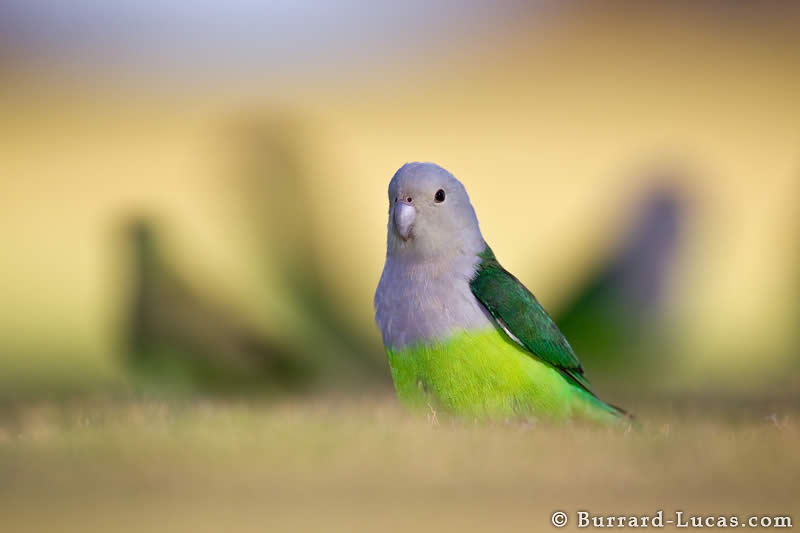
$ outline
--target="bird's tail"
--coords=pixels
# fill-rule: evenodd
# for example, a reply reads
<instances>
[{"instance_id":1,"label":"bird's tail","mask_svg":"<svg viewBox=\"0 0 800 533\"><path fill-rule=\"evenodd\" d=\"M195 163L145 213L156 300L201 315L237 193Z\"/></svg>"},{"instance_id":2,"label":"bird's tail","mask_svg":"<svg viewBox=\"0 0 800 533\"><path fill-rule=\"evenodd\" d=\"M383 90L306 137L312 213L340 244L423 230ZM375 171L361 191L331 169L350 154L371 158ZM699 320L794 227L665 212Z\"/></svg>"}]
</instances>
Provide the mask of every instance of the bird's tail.
<instances>
[{"instance_id":1,"label":"bird's tail","mask_svg":"<svg viewBox=\"0 0 800 533\"><path fill-rule=\"evenodd\" d=\"M599 401L607 412L613 415L616 422L629 428L634 428L639 427L639 423L634 415L626 410L612 404Z\"/></svg>"},{"instance_id":2,"label":"bird's tail","mask_svg":"<svg viewBox=\"0 0 800 533\"><path fill-rule=\"evenodd\" d=\"M604 402L592 394L588 399L587 411L585 415L587 419L604 424L628 426L632 426L636 425L635 417L627 411L614 405Z\"/></svg>"}]
</instances>

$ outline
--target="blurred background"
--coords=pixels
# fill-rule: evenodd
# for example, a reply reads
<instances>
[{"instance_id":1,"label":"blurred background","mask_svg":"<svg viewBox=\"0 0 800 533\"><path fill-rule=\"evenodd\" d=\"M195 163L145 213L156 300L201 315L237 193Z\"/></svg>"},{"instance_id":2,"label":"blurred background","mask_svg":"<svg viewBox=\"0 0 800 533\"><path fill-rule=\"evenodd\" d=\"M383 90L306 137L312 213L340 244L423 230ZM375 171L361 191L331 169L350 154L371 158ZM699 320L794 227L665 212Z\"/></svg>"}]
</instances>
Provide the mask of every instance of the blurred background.
<instances>
[{"instance_id":1,"label":"blurred background","mask_svg":"<svg viewBox=\"0 0 800 533\"><path fill-rule=\"evenodd\" d=\"M603 397L639 412L663 404L701 411L711 405L753 405L758 417L797 409L800 327L800 9L788 2L675 2L659 4L537 1L335 2L4 0L0 5L0 403L11 428L27 419L14 408L46 401L61 405L87 398L265 398L268 402L321 397L391 397L391 382L371 304L384 261L388 181L406 161L434 161L454 173L468 188L485 237L503 264L528 286L559 323Z\"/></svg>"},{"instance_id":2,"label":"blurred background","mask_svg":"<svg viewBox=\"0 0 800 533\"><path fill-rule=\"evenodd\" d=\"M2 390L122 386L135 368L189 383L252 380L260 391L293 381L321 386L388 385L387 367L373 318L372 297L385 258L386 187L394 171L406 161L435 161L455 173L470 191L484 234L506 267L520 276L561 324L592 376L663 364L664 371L640 375L658 385L764 385L797 370L800 221L795 213L800 191L800 45L797 8L741 3L647 7L624 3L613 9L581 3L404 3L180 2L10 1L0 7L0 66L2 77L0 164L1 269L0 345Z\"/></svg>"}]
</instances>

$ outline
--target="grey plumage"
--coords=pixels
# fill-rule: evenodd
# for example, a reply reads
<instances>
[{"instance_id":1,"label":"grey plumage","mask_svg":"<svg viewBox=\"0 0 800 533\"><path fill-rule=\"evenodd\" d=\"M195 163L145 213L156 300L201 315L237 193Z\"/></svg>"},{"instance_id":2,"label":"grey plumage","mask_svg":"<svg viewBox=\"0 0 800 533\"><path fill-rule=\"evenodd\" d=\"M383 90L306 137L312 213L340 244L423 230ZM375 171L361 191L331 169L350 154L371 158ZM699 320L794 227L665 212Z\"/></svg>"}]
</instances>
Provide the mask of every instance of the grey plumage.
<instances>
[{"instance_id":1,"label":"grey plumage","mask_svg":"<svg viewBox=\"0 0 800 533\"><path fill-rule=\"evenodd\" d=\"M440 339L457 330L471 330L494 326L491 317L471 292L469 281L474 275L480 259L478 255L486 246L464 186L446 170L432 163L409 163L399 169L390 183L389 192L390 207L386 263L375 296L376 320L386 346L398 348L424 341ZM440 208L434 200L435 192L441 188L447 191L445 202L449 202L446 217L435 220L436 226L428 227L418 220L414 228L416 249L406 248L402 238L393 226L394 208L411 198L415 209L426 212L427 218L436 218ZM421 246L427 251L423 256L416 253ZM453 238L452 232L457 232L458 239Z\"/></svg>"}]
</instances>

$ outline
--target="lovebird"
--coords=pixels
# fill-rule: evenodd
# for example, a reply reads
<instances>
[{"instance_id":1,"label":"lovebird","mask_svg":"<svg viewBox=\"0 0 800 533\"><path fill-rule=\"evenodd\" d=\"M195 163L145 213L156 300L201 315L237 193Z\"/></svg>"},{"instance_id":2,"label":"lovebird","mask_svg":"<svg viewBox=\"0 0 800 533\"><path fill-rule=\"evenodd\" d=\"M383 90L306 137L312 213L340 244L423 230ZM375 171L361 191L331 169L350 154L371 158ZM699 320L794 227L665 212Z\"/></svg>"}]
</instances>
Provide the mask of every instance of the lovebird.
<instances>
[{"instance_id":1,"label":"lovebird","mask_svg":"<svg viewBox=\"0 0 800 533\"><path fill-rule=\"evenodd\" d=\"M397 395L406 404L459 416L485 420L542 419L557 421L576 419L615 424L628 418L625 411L600 400L592 391L580 361L558 327L530 291L519 280L503 268L484 239L465 187L448 171L434 163L407 163L395 173L388 186L389 206L386 260L374 299L376 321L382 335Z\"/></svg>"},{"instance_id":2,"label":"lovebird","mask_svg":"<svg viewBox=\"0 0 800 533\"><path fill-rule=\"evenodd\" d=\"M577 284L561 308L554 310L553 316L561 329L573 342L573 347L589 361L602 363L605 369L616 374L641 370L641 364L651 365L663 362L668 354L663 348L671 344L663 338L665 309L675 268L680 257L683 225L688 214L683 196L673 187L668 185L669 175L660 174L655 177L661 182L641 199L638 212L629 223L627 234L617 247L601 262L596 263L581 283ZM653 180L652 174L644 177Z\"/></svg>"}]
</instances>

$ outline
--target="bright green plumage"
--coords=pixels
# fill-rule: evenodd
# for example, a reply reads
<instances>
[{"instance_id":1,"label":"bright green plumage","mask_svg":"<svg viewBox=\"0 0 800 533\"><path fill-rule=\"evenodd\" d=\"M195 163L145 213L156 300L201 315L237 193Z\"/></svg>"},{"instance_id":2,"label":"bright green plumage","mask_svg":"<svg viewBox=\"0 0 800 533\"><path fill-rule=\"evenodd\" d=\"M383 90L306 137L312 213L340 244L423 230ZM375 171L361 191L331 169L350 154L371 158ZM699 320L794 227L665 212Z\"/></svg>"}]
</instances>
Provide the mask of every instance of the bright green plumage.
<instances>
[{"instance_id":1,"label":"bright green plumage","mask_svg":"<svg viewBox=\"0 0 800 533\"><path fill-rule=\"evenodd\" d=\"M386 350L399 399L413 406L435 409L482 419L501 419L537 416L558 420L576 417L601 422L611 422L618 419L618 413L585 390L568 382L556 368L534 358L499 329L491 328L482 331L459 333L440 343L423 344L399 350Z\"/></svg>"}]
</instances>

